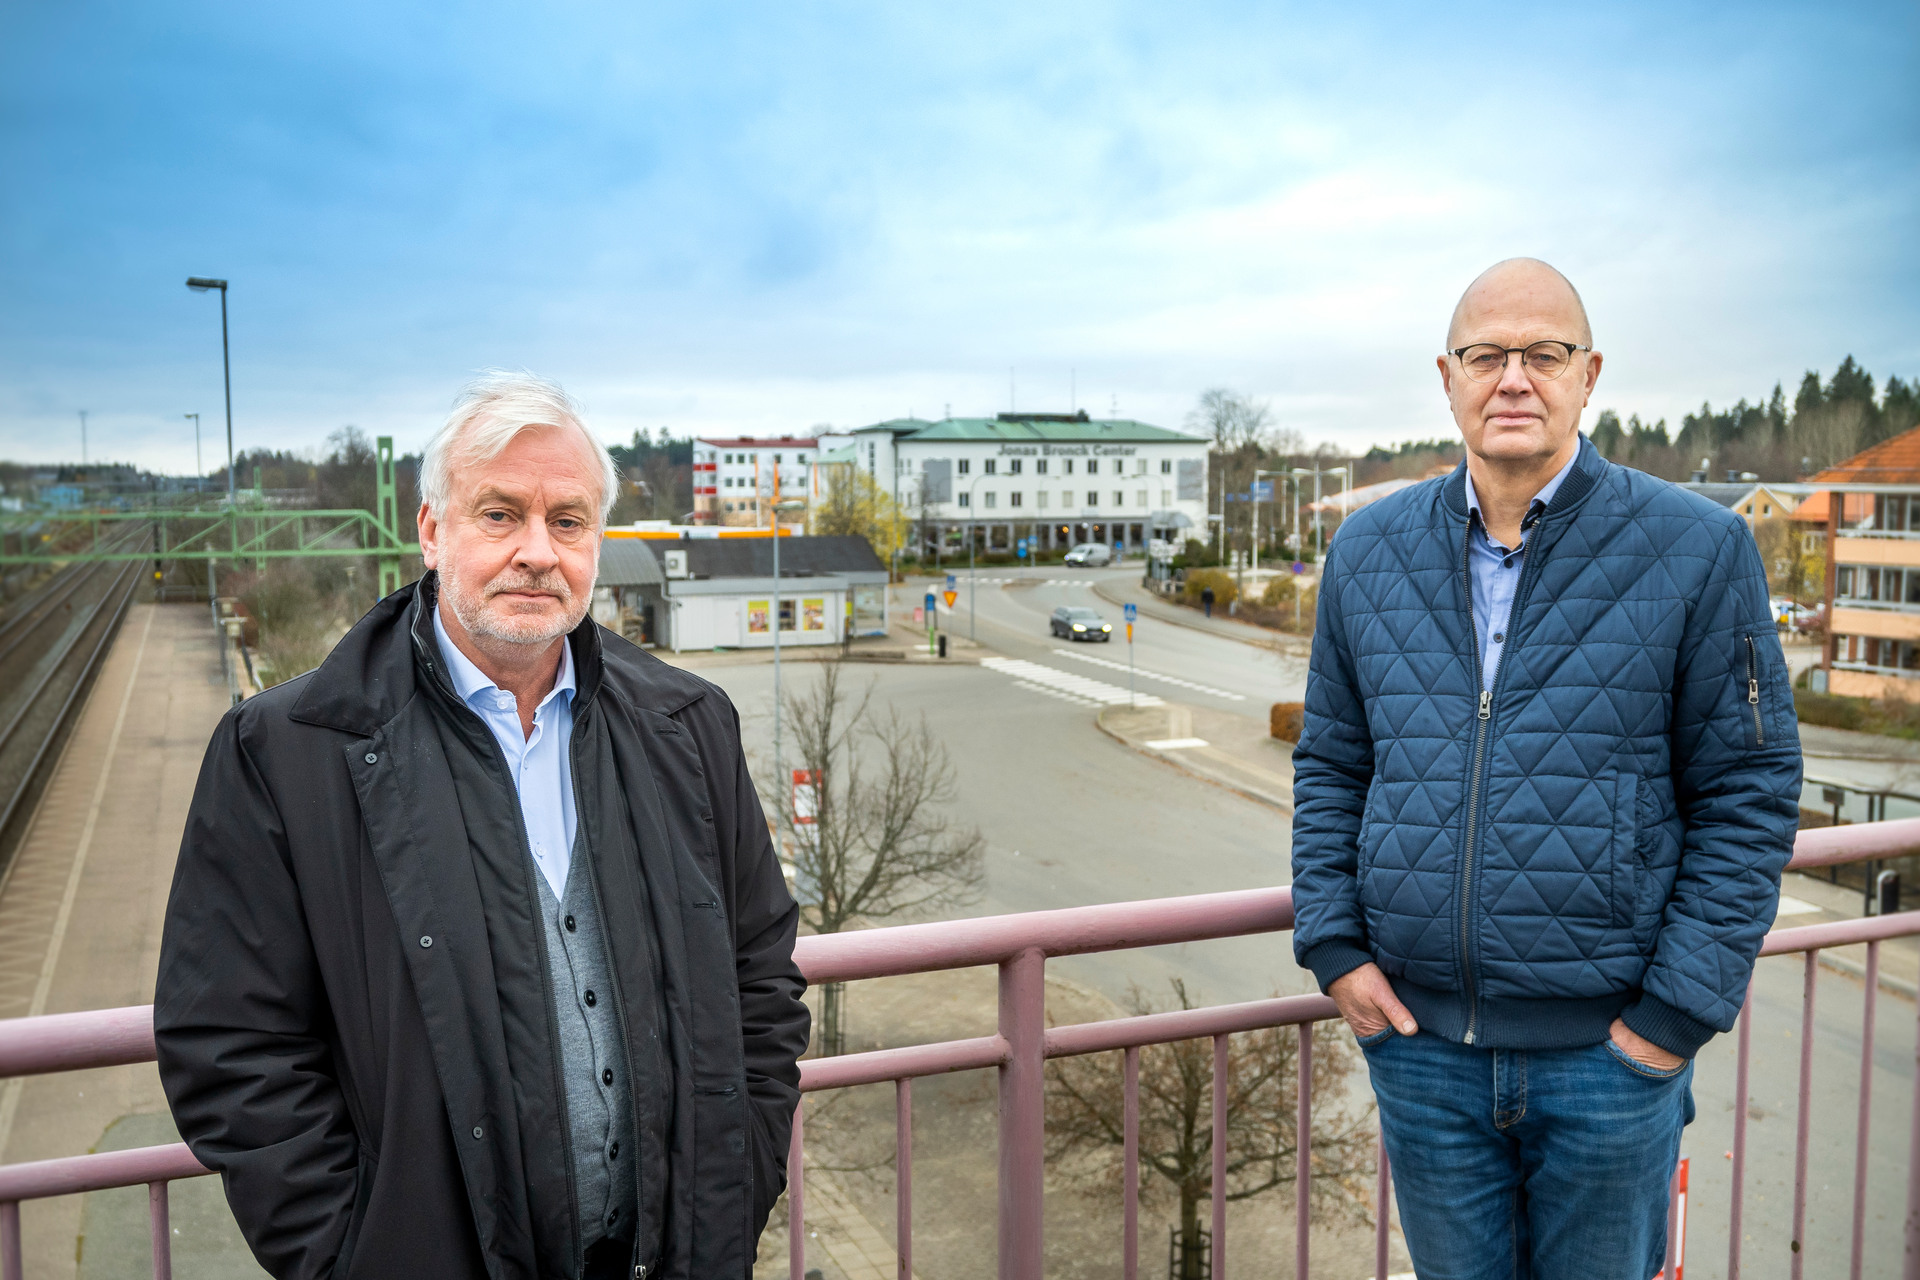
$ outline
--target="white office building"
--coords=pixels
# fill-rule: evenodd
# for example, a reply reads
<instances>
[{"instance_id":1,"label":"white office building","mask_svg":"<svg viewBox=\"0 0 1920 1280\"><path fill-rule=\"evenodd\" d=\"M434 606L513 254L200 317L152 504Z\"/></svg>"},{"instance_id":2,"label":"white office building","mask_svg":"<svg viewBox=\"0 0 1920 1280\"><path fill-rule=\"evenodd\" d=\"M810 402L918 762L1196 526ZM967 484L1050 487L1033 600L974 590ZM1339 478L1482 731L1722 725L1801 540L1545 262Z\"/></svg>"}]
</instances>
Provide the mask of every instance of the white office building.
<instances>
[{"instance_id":1,"label":"white office building","mask_svg":"<svg viewBox=\"0 0 1920 1280\"><path fill-rule=\"evenodd\" d=\"M1207 440L1128 419L1093 420L1083 411L1075 414L1005 413L992 418L900 419L818 437L817 451L851 462L894 498L904 516L919 526L926 541L946 551L964 549L970 536L980 549L1012 550L1021 538L1037 549L1055 549L1095 541L1133 551L1153 537L1183 537L1206 528Z\"/></svg>"}]
</instances>

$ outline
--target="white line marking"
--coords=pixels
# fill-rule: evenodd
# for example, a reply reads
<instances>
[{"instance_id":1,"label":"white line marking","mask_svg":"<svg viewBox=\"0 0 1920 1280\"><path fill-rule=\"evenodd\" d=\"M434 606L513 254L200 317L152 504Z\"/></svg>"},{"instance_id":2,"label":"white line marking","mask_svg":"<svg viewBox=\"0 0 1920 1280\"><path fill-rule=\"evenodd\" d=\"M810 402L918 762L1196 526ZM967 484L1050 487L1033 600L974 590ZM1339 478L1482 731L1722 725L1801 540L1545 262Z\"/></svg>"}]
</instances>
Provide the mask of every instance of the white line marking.
<instances>
[{"instance_id":1,"label":"white line marking","mask_svg":"<svg viewBox=\"0 0 1920 1280\"><path fill-rule=\"evenodd\" d=\"M1240 701L1246 700L1245 696L1184 679L1141 668L1133 668L1137 676L1155 680L1229 700ZM1057 648L1052 651L1057 655L1119 671L1128 671L1127 664L1064 649Z\"/></svg>"},{"instance_id":2,"label":"white line marking","mask_svg":"<svg viewBox=\"0 0 1920 1280\"><path fill-rule=\"evenodd\" d=\"M1029 684L1047 691L1085 701L1089 705L1119 705L1156 706L1163 705L1163 700L1151 694L1130 695L1127 689L1097 680L1023 660L996 657L982 660L981 666L1014 678L1017 684Z\"/></svg>"},{"instance_id":3,"label":"white line marking","mask_svg":"<svg viewBox=\"0 0 1920 1280\"><path fill-rule=\"evenodd\" d=\"M1195 737L1145 741L1144 745L1150 749L1167 750L1205 747L1209 745L1206 740Z\"/></svg>"},{"instance_id":4,"label":"white line marking","mask_svg":"<svg viewBox=\"0 0 1920 1280\"><path fill-rule=\"evenodd\" d=\"M1782 894L1779 898L1776 915L1781 916L1807 914L1820 912L1822 909L1816 905L1789 895Z\"/></svg>"}]
</instances>

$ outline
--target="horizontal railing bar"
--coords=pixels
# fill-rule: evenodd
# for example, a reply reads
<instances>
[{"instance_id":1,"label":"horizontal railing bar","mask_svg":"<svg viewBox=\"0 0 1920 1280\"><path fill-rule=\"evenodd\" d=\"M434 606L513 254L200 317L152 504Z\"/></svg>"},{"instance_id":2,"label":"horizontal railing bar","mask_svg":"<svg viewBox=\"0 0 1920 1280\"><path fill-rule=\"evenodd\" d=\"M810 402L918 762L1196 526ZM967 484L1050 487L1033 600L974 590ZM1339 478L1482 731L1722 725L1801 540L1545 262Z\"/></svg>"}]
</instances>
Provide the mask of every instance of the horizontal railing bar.
<instances>
[{"instance_id":1,"label":"horizontal railing bar","mask_svg":"<svg viewBox=\"0 0 1920 1280\"><path fill-rule=\"evenodd\" d=\"M51 1197L208 1175L213 1172L199 1162L183 1142L165 1145L0 1166L0 1203Z\"/></svg>"},{"instance_id":2,"label":"horizontal railing bar","mask_svg":"<svg viewBox=\"0 0 1920 1280\"><path fill-rule=\"evenodd\" d=\"M1920 934L1920 909L1869 918L1838 921L1774 930L1767 934L1760 951L1763 957L1845 945L1885 940L1889 938Z\"/></svg>"},{"instance_id":3,"label":"horizontal railing bar","mask_svg":"<svg viewBox=\"0 0 1920 1280\"><path fill-rule=\"evenodd\" d=\"M152 1005L141 1005L0 1021L0 1078L5 1078L152 1061L156 1055Z\"/></svg>"},{"instance_id":4,"label":"horizontal railing bar","mask_svg":"<svg viewBox=\"0 0 1920 1280\"><path fill-rule=\"evenodd\" d=\"M1800 831L1788 869L1796 870L1905 856L1920 853L1920 817L1816 828Z\"/></svg>"},{"instance_id":5,"label":"horizontal railing bar","mask_svg":"<svg viewBox=\"0 0 1920 1280\"><path fill-rule=\"evenodd\" d=\"M1278 887L1030 912L804 937L796 944L795 959L811 983L846 981L997 964L1021 952L1037 950L1049 957L1164 945L1288 930L1293 922L1290 887Z\"/></svg>"},{"instance_id":6,"label":"horizontal railing bar","mask_svg":"<svg viewBox=\"0 0 1920 1280\"><path fill-rule=\"evenodd\" d=\"M802 1061L800 1087L803 1093L1000 1066L1008 1060L1009 1046L1003 1037L996 1035Z\"/></svg>"},{"instance_id":7,"label":"horizontal railing bar","mask_svg":"<svg viewBox=\"0 0 1920 1280\"><path fill-rule=\"evenodd\" d=\"M1339 1016L1336 1004L1326 996L1303 995L1188 1010L1180 1010L1051 1028L1045 1033L1046 1057L1056 1058L1216 1036L1316 1021Z\"/></svg>"},{"instance_id":8,"label":"horizontal railing bar","mask_svg":"<svg viewBox=\"0 0 1920 1280\"><path fill-rule=\"evenodd\" d=\"M798 939L795 955L811 982L842 981L994 964L1018 951L1037 947L1052 956L1160 945L1286 930L1293 923L1289 888L1279 887L885 928ZM0 1021L0 1079L153 1060L152 1005L142 1005ZM1919 911L1775 930L1768 935L1760 954L1771 955L1920 934ZM1828 842L1811 850L1818 866L1849 857L1891 857L1920 844L1920 818L1808 831L1799 836L1802 848L1817 837ZM1855 836L1882 828L1906 828L1916 834L1899 840L1872 838L1847 850L1832 844L1833 833ZM918 1068L878 1077L884 1080L939 1071Z\"/></svg>"}]
</instances>

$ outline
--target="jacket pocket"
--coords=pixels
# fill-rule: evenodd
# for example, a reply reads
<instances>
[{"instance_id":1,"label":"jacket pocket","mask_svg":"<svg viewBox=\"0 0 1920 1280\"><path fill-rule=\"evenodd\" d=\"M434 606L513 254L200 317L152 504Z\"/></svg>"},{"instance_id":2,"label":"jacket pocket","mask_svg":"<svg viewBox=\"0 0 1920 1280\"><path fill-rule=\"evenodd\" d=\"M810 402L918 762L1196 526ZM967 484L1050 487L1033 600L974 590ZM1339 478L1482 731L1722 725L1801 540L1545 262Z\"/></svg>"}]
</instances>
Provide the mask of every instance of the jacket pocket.
<instances>
[{"instance_id":1,"label":"jacket pocket","mask_svg":"<svg viewBox=\"0 0 1920 1280\"><path fill-rule=\"evenodd\" d=\"M357 1161L355 1173L356 1186L354 1200L340 1249L330 1273L333 1280L344 1280L350 1273L358 1236L366 1216L377 1172L377 1162L368 1154L363 1146Z\"/></svg>"},{"instance_id":2,"label":"jacket pocket","mask_svg":"<svg viewBox=\"0 0 1920 1280\"><path fill-rule=\"evenodd\" d=\"M1639 803L1640 779L1633 773L1623 772L1616 775L1613 799L1612 853L1609 885L1613 924L1621 928L1631 928L1635 923L1646 871L1639 847Z\"/></svg>"},{"instance_id":3,"label":"jacket pocket","mask_svg":"<svg viewBox=\"0 0 1920 1280\"><path fill-rule=\"evenodd\" d=\"M1369 787L1362 815L1357 841L1356 880L1364 884L1380 839L1377 811L1382 784L1376 779Z\"/></svg>"}]
</instances>

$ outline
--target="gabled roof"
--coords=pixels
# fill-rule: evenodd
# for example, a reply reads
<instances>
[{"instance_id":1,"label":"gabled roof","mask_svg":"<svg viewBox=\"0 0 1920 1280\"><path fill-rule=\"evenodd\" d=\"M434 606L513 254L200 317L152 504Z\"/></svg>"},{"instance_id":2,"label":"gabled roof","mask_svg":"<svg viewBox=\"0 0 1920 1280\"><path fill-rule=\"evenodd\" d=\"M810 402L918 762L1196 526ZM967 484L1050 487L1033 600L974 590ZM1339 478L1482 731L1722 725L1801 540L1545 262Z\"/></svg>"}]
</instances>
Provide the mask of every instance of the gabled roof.
<instances>
[{"instance_id":1,"label":"gabled roof","mask_svg":"<svg viewBox=\"0 0 1920 1280\"><path fill-rule=\"evenodd\" d=\"M886 568L865 538L855 535L841 536L793 536L780 538L781 579L856 572L886 573ZM689 575L695 578L772 578L773 566L773 541L772 537L727 539L693 539L659 544L655 551L686 550Z\"/></svg>"},{"instance_id":2,"label":"gabled roof","mask_svg":"<svg viewBox=\"0 0 1920 1280\"><path fill-rule=\"evenodd\" d=\"M1817 474L1807 482L1813 484L1920 484L1920 425L1868 448L1841 463Z\"/></svg>"}]
</instances>

